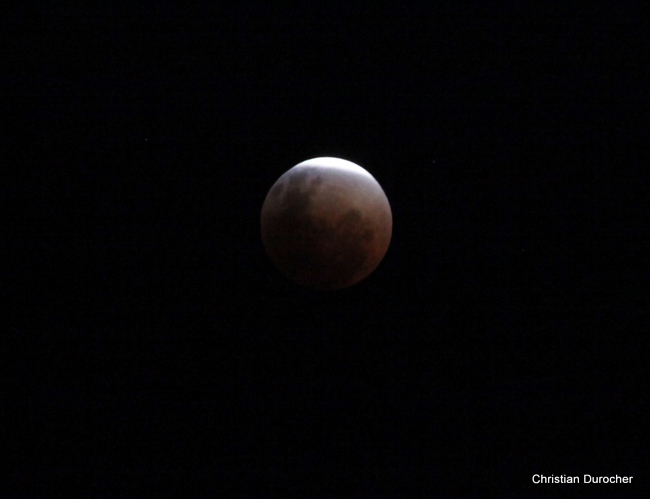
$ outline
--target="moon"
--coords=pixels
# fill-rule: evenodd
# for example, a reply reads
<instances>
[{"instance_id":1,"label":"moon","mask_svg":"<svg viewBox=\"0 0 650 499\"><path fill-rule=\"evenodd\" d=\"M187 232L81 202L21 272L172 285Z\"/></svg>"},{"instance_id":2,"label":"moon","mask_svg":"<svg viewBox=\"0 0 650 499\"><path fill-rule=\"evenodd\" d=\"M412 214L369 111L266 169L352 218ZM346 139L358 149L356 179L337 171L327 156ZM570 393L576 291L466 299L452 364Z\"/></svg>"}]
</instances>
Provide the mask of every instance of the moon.
<instances>
[{"instance_id":1,"label":"moon","mask_svg":"<svg viewBox=\"0 0 650 499\"><path fill-rule=\"evenodd\" d=\"M346 288L364 279L375 270L388 250L392 234L392 213L387 197L379 184L369 172L355 163L340 158L320 157L299 163L283 174L275 183L266 196L261 213L261 236L266 252L282 274L298 284L316 290L332 290Z\"/></svg>"}]
</instances>

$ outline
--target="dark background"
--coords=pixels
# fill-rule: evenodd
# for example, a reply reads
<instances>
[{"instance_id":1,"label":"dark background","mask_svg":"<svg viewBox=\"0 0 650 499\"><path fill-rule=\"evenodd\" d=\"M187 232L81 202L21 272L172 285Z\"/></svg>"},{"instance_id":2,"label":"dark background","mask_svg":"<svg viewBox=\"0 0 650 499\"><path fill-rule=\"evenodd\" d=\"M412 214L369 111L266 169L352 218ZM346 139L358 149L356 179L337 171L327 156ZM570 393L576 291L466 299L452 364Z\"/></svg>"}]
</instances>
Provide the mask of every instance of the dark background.
<instances>
[{"instance_id":1,"label":"dark background","mask_svg":"<svg viewBox=\"0 0 650 499\"><path fill-rule=\"evenodd\" d=\"M8 369L2 379L3 455L9 458L7 492L163 493L199 489L211 492L379 495L501 492L533 494L640 492L649 463L641 406L647 395L642 378L648 344L648 191L647 154L647 36L641 16L617 6L554 9L430 7L254 7L250 6L182 7L161 3L122 10L96 7L16 9L2 19L6 42L3 88L5 161L12 173L3 188L4 230L3 301L9 305L2 334ZM344 157L368 169L384 188L393 209L394 235L384 262L366 281L341 292L317 294L285 281L266 256L259 235L259 215L266 193L284 170L317 155ZM531 485L532 474L634 476L633 485Z\"/></svg>"}]
</instances>

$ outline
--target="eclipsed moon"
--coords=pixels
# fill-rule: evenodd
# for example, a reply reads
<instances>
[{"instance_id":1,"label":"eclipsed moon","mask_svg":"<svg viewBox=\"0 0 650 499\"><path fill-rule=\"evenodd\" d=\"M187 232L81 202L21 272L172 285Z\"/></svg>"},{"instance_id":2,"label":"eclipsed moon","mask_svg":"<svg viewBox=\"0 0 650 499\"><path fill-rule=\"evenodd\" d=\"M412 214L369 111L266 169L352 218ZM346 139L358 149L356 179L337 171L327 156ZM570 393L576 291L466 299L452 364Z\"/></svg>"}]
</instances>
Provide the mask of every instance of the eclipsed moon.
<instances>
[{"instance_id":1,"label":"eclipsed moon","mask_svg":"<svg viewBox=\"0 0 650 499\"><path fill-rule=\"evenodd\" d=\"M281 272L292 281L309 288L325 290L345 288L362 280L375 270L385 255L390 243L392 232L392 214L387 197L379 184L371 174L357 164L338 158L322 157L308 160L298 164L283 174L271 188L263 204L261 215L261 234L266 252Z\"/></svg>"}]
</instances>

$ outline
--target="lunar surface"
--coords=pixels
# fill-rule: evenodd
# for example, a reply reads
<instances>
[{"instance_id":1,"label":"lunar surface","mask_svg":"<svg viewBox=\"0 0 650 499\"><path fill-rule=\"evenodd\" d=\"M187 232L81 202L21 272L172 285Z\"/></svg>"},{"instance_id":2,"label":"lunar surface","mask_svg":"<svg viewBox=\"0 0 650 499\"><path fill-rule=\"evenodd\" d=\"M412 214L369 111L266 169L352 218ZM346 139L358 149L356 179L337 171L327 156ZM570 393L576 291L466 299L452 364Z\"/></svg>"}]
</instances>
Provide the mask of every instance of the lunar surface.
<instances>
[{"instance_id":1,"label":"lunar surface","mask_svg":"<svg viewBox=\"0 0 650 499\"><path fill-rule=\"evenodd\" d=\"M327 290L341 289L357 283L373 272L382 260L389 246L392 233L392 214L388 200L380 185L370 173L354 163L342 159L325 157L311 159L298 164L283 174L271 188L262 207L261 218L261 233L266 252L281 272L296 283L312 289Z\"/></svg>"}]
</instances>

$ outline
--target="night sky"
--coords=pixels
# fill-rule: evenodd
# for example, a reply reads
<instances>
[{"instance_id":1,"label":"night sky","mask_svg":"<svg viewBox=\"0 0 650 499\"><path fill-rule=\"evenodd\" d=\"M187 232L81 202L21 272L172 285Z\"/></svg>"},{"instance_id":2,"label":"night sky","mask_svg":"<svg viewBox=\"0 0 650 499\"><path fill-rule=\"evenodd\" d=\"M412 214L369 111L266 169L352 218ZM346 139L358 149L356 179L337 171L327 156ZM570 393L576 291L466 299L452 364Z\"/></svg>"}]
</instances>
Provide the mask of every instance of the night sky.
<instances>
[{"instance_id":1,"label":"night sky","mask_svg":"<svg viewBox=\"0 0 650 499\"><path fill-rule=\"evenodd\" d=\"M4 162L12 172L3 186L3 243L2 300L10 307L1 327L8 368L2 378L3 454L11 463L0 489L17 493L160 494L190 497L195 489L223 498L230 493L380 497L401 494L562 494L638 494L647 481L649 459L641 407L648 394L642 379L649 339L648 253L648 104L647 34L639 15L616 6L558 10L445 7L254 7L234 4L217 7L160 6L15 9L1 21L7 39L2 76ZM337 292L311 292L283 278L266 255L260 237L260 211L267 192L280 175L300 161L319 156L341 157L360 164L379 181L391 204L394 222L392 244L377 271L356 286ZM534 475L634 476L633 485L532 485Z\"/></svg>"}]
</instances>

